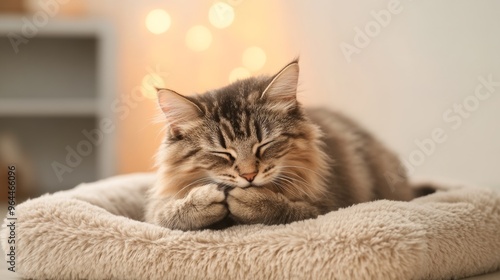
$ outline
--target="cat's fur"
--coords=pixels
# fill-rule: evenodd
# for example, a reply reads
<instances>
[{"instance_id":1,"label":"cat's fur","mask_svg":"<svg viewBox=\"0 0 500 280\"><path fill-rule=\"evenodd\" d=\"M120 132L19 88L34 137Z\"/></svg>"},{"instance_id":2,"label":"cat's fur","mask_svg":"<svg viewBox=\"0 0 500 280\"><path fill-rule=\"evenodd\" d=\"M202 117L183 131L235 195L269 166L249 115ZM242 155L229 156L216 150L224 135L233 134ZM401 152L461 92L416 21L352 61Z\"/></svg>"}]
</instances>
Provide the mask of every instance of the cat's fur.
<instances>
[{"instance_id":1,"label":"cat's fur","mask_svg":"<svg viewBox=\"0 0 500 280\"><path fill-rule=\"evenodd\" d=\"M398 159L370 134L352 121L337 113L322 109L304 110L296 99L299 70L298 61L293 61L272 77L255 77L238 81L220 89L194 96L183 96L171 90L160 89L158 93L160 106L165 114L168 130L166 139L159 151L158 162L158 180L151 190L149 204L146 210L146 221L173 229L191 230L228 225L232 223L250 224L254 223L279 224L315 217L321 214L357 203L380 199L408 200L414 197L405 176L401 174L401 165ZM387 180L387 175L396 176L398 180Z\"/></svg>"}]
</instances>

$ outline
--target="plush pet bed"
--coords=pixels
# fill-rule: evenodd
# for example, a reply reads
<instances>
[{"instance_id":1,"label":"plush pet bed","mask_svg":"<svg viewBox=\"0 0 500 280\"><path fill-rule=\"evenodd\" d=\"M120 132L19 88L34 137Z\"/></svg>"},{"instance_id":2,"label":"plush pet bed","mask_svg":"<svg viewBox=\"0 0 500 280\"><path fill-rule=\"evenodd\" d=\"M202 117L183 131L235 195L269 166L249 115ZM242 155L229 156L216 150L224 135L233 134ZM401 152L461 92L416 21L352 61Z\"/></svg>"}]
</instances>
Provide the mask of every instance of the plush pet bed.
<instances>
[{"instance_id":1,"label":"plush pet bed","mask_svg":"<svg viewBox=\"0 0 500 280\"><path fill-rule=\"evenodd\" d=\"M408 202L378 201L361 204L324 215L314 219L276 226L239 226L219 231L210 230L187 232L175 231L142 222L145 190L154 179L153 175L137 174L116 177L94 183L81 185L72 190L55 193L25 202L17 207L17 271L22 277L40 279L256 279L442 279L457 278L489 272L500 268L500 194L492 190L475 188L460 188L440 192ZM3 249L7 248L8 231L4 225L1 233Z\"/></svg>"}]
</instances>

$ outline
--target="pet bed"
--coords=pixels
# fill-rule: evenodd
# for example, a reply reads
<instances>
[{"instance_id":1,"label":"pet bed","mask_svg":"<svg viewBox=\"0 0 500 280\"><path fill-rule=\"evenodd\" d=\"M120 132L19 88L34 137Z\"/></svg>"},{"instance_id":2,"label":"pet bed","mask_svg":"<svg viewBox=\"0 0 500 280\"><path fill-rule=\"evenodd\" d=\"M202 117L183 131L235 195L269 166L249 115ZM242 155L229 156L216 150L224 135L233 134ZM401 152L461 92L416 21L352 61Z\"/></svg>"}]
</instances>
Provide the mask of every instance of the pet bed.
<instances>
[{"instance_id":1,"label":"pet bed","mask_svg":"<svg viewBox=\"0 0 500 280\"><path fill-rule=\"evenodd\" d=\"M360 204L312 219L286 225L270 226L257 225L232 227L221 231L210 230L186 232L171 230L142 222L145 191L154 179L153 175L137 174L116 177L89 184L83 184L71 190L43 196L23 203L17 206L16 251L17 272L21 277L39 279L441 279L459 278L494 271L500 267L500 193L490 189L460 188L440 192L408 202L378 201ZM5 222L1 233L3 249L7 248L8 229Z\"/></svg>"}]
</instances>

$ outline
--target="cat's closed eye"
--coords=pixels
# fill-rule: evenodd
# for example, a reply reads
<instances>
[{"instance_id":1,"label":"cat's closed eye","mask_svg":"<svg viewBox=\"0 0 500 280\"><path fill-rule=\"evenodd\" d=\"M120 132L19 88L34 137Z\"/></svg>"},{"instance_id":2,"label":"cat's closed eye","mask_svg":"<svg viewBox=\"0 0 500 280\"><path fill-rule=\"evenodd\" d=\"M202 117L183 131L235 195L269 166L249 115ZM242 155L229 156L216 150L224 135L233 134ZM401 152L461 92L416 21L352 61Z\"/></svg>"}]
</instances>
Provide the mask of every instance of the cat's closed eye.
<instances>
[{"instance_id":1,"label":"cat's closed eye","mask_svg":"<svg viewBox=\"0 0 500 280\"><path fill-rule=\"evenodd\" d=\"M210 153L223 158L229 161L229 162L233 162L235 160L235 156L229 152L215 151L211 151Z\"/></svg>"},{"instance_id":2,"label":"cat's closed eye","mask_svg":"<svg viewBox=\"0 0 500 280\"><path fill-rule=\"evenodd\" d=\"M286 154L288 150L289 146L289 142L286 138L285 140L275 140L271 142L267 143L260 150L259 158L264 159L271 158L276 159L280 158Z\"/></svg>"},{"instance_id":3,"label":"cat's closed eye","mask_svg":"<svg viewBox=\"0 0 500 280\"><path fill-rule=\"evenodd\" d=\"M274 142L276 141L272 140L269 140L271 141L268 141L260 145L256 148L255 154L257 158L261 158L261 156L264 151L267 147Z\"/></svg>"}]
</instances>

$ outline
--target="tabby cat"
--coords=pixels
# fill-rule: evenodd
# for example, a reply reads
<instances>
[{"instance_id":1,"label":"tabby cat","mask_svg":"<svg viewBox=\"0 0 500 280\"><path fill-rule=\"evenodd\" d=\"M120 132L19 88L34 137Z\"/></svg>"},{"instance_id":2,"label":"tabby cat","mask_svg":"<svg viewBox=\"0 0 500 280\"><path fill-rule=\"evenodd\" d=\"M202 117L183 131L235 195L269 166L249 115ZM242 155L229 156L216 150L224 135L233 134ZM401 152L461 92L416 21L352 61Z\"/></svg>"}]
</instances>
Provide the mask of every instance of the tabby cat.
<instances>
[{"instance_id":1,"label":"tabby cat","mask_svg":"<svg viewBox=\"0 0 500 280\"><path fill-rule=\"evenodd\" d=\"M158 180L149 192L149 203L146 208L146 221L171 229L190 230L224 227L234 224L281 224L316 217L322 214L358 203L380 199L409 200L414 196L398 159L370 134L351 120L338 113L323 109L305 110L296 100L299 71L298 61L293 61L273 76L254 77L237 81L225 87L194 96L185 96L168 89L158 89L159 104L166 118L167 136L158 153ZM387 175L397 176L397 180L387 180Z\"/></svg>"}]
</instances>

